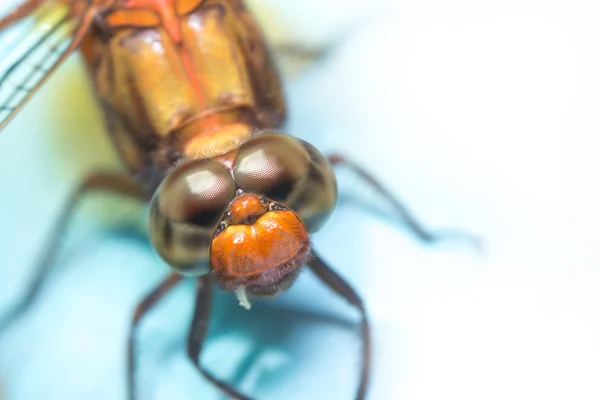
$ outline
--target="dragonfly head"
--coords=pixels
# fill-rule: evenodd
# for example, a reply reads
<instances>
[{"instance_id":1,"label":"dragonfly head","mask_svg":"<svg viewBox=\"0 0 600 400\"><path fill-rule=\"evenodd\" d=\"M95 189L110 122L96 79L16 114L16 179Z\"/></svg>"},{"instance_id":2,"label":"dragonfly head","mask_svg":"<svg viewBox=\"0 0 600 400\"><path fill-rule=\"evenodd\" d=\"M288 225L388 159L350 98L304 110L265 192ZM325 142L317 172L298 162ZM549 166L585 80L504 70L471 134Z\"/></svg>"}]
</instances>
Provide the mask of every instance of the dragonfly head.
<instances>
[{"instance_id":1,"label":"dragonfly head","mask_svg":"<svg viewBox=\"0 0 600 400\"><path fill-rule=\"evenodd\" d=\"M272 296L289 288L310 256L310 243L309 234L321 228L333 211L337 198L337 188L334 174L328 160L311 145L299 139L279 134L261 134L251 138L232 153L229 164L210 159L192 160L175 167L155 192L150 209L150 236L154 246L163 259L180 273L192 276L213 273L221 286L228 291L242 291L253 296Z\"/></svg>"}]
</instances>

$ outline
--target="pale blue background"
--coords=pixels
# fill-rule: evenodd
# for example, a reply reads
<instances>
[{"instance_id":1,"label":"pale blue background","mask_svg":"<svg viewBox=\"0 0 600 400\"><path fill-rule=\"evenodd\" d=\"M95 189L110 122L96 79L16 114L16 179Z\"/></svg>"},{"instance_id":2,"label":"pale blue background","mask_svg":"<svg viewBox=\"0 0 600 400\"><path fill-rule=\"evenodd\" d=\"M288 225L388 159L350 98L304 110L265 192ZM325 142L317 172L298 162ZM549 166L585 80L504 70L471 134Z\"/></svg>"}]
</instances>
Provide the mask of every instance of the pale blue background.
<instances>
[{"instance_id":1,"label":"pale blue background","mask_svg":"<svg viewBox=\"0 0 600 400\"><path fill-rule=\"evenodd\" d=\"M318 248L364 297L373 321L374 361L370 399L598 399L600 395L600 275L598 247L599 205L600 95L600 10L596 1L507 0L501 1L393 1L255 1L272 41L300 41L313 45L338 43L325 60L286 80L290 104L290 131L324 150L342 150L374 171L432 227L465 227L484 236L488 250L484 257L460 245L429 247L416 242L402 227L351 202L343 202L331 223L314 238ZM128 323L134 305L167 271L143 241L103 232L126 217L144 219L132 206L98 198L85 206L64 243L52 281L34 310L0 342L0 376L9 399L124 399L125 341ZM62 68L0 137L0 224L0 311L22 292L52 222L73 187L91 169L118 165L105 136L77 56ZM204 359L213 369L262 399L350 399L356 385L358 345L353 312L305 274L289 293L276 300L256 301L251 313L240 309L230 296L218 296L213 332ZM220 397L194 371L184 356L184 340L191 304L191 285L184 286L143 323L140 383L144 399L208 399ZM344 193L357 193L369 203L376 198L345 173L339 182Z\"/></svg>"}]
</instances>

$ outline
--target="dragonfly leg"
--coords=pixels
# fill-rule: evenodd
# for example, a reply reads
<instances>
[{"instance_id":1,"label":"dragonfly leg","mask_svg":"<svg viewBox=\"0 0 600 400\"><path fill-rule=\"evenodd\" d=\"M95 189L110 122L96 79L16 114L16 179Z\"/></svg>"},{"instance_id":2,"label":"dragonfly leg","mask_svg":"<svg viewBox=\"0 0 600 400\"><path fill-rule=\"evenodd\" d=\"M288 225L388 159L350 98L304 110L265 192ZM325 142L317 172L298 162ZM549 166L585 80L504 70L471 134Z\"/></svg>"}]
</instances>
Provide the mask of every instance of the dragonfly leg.
<instances>
[{"instance_id":1,"label":"dragonfly leg","mask_svg":"<svg viewBox=\"0 0 600 400\"><path fill-rule=\"evenodd\" d=\"M92 174L83 181L71 196L52 229L50 238L42 252L41 257L36 267L32 281L26 291L25 296L7 311L0 319L0 335L31 307L42 291L44 286L48 279L59 244L61 237L64 233L75 210L84 196L91 192L100 191L127 196L146 201L147 197L132 178L125 174L100 172Z\"/></svg>"},{"instance_id":2,"label":"dragonfly leg","mask_svg":"<svg viewBox=\"0 0 600 400\"><path fill-rule=\"evenodd\" d=\"M346 300L353 306L357 308L361 316L361 327L362 345L361 364L360 381L355 400L363 400L365 397L370 375L371 343L370 327L365 307L360 297L350 285L324 262L322 258L313 250L312 253L313 257L308 263L309 267L317 277L333 291Z\"/></svg>"},{"instance_id":3,"label":"dragonfly leg","mask_svg":"<svg viewBox=\"0 0 600 400\"><path fill-rule=\"evenodd\" d=\"M324 59L329 51L328 49L317 47L311 47L294 43L283 43L279 44L275 44L273 48L273 53L277 60L279 66L285 76L295 76L301 73L314 64Z\"/></svg>"},{"instance_id":4,"label":"dragonfly leg","mask_svg":"<svg viewBox=\"0 0 600 400\"><path fill-rule=\"evenodd\" d=\"M365 169L356 163L339 154L332 154L327 157L333 166L343 166L348 168L362 179L368 184L380 195L391 204L396 214L421 241L428 243L450 240L457 240L464 241L477 249L481 249L483 245L480 238L470 233L460 230L453 229L449 230L432 231L425 227L415 216L402 202L398 197L394 195L379 181L370 173Z\"/></svg>"},{"instance_id":5,"label":"dragonfly leg","mask_svg":"<svg viewBox=\"0 0 600 400\"><path fill-rule=\"evenodd\" d=\"M132 400L136 399L136 392L135 377L136 367L135 346L136 332L140 321L145 314L150 310L172 289L185 278L181 275L176 273L172 273L164 280L140 302L135 311L133 316L128 339L128 356L127 354L128 366L127 372L128 378L128 399Z\"/></svg>"},{"instance_id":6,"label":"dragonfly leg","mask_svg":"<svg viewBox=\"0 0 600 400\"><path fill-rule=\"evenodd\" d=\"M328 51L328 49L316 47L311 47L304 45L296 43L283 43L274 45L274 53L280 56L287 57L300 61L309 62L315 61L323 58Z\"/></svg>"},{"instance_id":7,"label":"dragonfly leg","mask_svg":"<svg viewBox=\"0 0 600 400\"><path fill-rule=\"evenodd\" d=\"M188 356L200 373L209 381L231 398L238 400L251 400L251 398L240 393L230 385L218 379L201 365L201 354L205 337L208 330L209 319L211 310L212 290L213 283L212 280L212 275L208 274L197 279L197 287L196 300L194 314L192 323L188 337L187 350Z\"/></svg>"}]
</instances>

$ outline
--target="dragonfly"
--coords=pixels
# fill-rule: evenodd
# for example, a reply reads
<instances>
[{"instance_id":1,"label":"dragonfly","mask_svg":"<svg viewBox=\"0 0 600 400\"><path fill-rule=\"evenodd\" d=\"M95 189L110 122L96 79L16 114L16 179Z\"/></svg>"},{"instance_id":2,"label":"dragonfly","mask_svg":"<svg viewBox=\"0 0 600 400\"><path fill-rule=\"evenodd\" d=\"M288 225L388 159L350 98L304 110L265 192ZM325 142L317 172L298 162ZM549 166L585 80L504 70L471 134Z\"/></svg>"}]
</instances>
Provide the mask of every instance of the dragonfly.
<instances>
[{"instance_id":1,"label":"dragonfly","mask_svg":"<svg viewBox=\"0 0 600 400\"><path fill-rule=\"evenodd\" d=\"M255 19L242 0L25 0L0 19L0 33L41 13L55 12L59 16L44 33L35 37L24 51L18 51L0 79L0 130L4 128L52 74L75 50L81 52L103 114L108 134L127 171L90 173L75 189L57 219L27 292L0 319L0 334L32 306L48 278L59 241L81 200L92 192L104 192L131 198L149 205L149 241L171 272L135 307L130 326L127 356L127 398L133 400L139 398L136 382L136 334L141 321L167 294L186 279L196 279L195 306L186 345L187 356L201 375L227 396L237 399L253 398L217 377L202 364L202 352L211 314L211 301L215 285L236 296L241 306L250 309L252 298L273 297L291 288L302 270L308 269L331 291L351 304L360 314L361 361L355 400L367 397L371 360L371 332L367 310L361 297L317 251L310 237L324 226L337 204L338 190L334 168L346 167L392 207L394 214L425 242L459 237L476 242L476 238L459 231L432 232L424 227L386 186L359 164L340 154L325 155L309 143L284 132L287 108L275 59L277 49L271 49Z\"/></svg>"}]
</instances>

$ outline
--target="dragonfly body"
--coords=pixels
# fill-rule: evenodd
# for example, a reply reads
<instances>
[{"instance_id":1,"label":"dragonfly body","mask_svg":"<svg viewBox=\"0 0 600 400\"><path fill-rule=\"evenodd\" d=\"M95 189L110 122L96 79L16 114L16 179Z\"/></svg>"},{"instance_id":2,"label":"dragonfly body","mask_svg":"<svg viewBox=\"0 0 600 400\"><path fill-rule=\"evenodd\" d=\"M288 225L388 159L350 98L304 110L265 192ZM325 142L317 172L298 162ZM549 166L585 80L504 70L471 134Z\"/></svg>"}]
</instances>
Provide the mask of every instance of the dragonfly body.
<instances>
[{"instance_id":1,"label":"dragonfly body","mask_svg":"<svg viewBox=\"0 0 600 400\"><path fill-rule=\"evenodd\" d=\"M237 148L255 131L280 128L284 120L285 106L278 76L258 26L239 0L155 1L130 1L119 7L110 7L100 13L80 45L88 67L113 140L124 161L139 179L152 193L176 160L218 156Z\"/></svg>"},{"instance_id":2,"label":"dragonfly body","mask_svg":"<svg viewBox=\"0 0 600 400\"><path fill-rule=\"evenodd\" d=\"M360 297L315 251L308 235L320 229L336 207L337 188L332 166L347 165L393 207L395 217L403 220L424 242L464 235L457 231L436 235L425 230L393 195L368 172L340 155L323 156L313 145L280 131L285 119L285 104L278 74L259 28L241 0L27 0L0 21L0 31L47 5L67 6L67 14L13 62L0 78L0 130L73 51L81 50L113 142L129 173L97 173L87 177L75 191L60 215L27 293L6 315L0 316L0 334L33 304L48 276L60 238L83 195L92 191L105 191L150 202L149 235L155 250L174 271L139 303L133 315L128 345L128 399L136 399L136 334L141 318L186 276L197 279L196 304L187 344L187 356L201 374L231 398L243 400L250 398L213 376L200 362L211 310L211 288L214 282L237 295L241 305L249 309L248 297L270 297L288 289L306 265L322 282L359 311L362 344L360 380L355 399L364 399L368 385L370 357L370 330L365 307ZM60 37L63 26L68 32Z\"/></svg>"},{"instance_id":3,"label":"dragonfly body","mask_svg":"<svg viewBox=\"0 0 600 400\"><path fill-rule=\"evenodd\" d=\"M159 254L180 273L196 276L213 271L224 288L246 296L240 290L256 295L273 295L289 287L310 255L309 233L319 228L335 206L336 194L335 179L327 160L308 144L279 132L285 118L285 104L279 77L264 39L256 23L240 0L131 0L122 2L101 2L80 10L82 2L69 2L71 15L92 15L86 28L80 35L79 44L104 113L110 135L125 164L151 204L151 239ZM285 234L272 236L267 231L277 225ZM259 200L264 203L262 208L254 207ZM239 226L252 226L250 232ZM254 220L256 225L244 221Z\"/></svg>"},{"instance_id":4,"label":"dragonfly body","mask_svg":"<svg viewBox=\"0 0 600 400\"><path fill-rule=\"evenodd\" d=\"M201 367L199 357L209 317L212 282L218 283L224 289L236 293L242 306L249 308L249 297L273 296L290 288L304 265L309 265L333 289L361 310L363 333L368 340L368 328L364 308L355 293L315 254L308 235L321 227L335 208L337 193L335 177L328 159L310 144L279 131L285 121L285 104L278 74L262 34L241 0L65 0L54 1L28 0L0 22L2 29L44 5L61 3L69 10L56 27L66 23L73 27L69 45L60 53L55 45L47 46L50 54L60 54L51 68L29 64L32 75L47 72L32 86L28 76L22 81L13 81L15 72L50 36L43 37L0 78L0 90L8 90L8 101L1 105L0 128L6 124L71 52L81 50L113 142L129 171L128 175L108 173L91 174L76 191L61 217L28 296L0 321L0 331L25 310L43 282L62 232L81 197L87 192L101 190L150 201L150 239L158 253L174 271L135 310L129 343L128 362L129 399L135 399L135 331L143 314L187 275L198 279L197 303L187 353L202 374L233 398L248 399ZM368 372L363 362L358 398L364 397ZM365 358L369 347L365 341Z\"/></svg>"}]
</instances>

